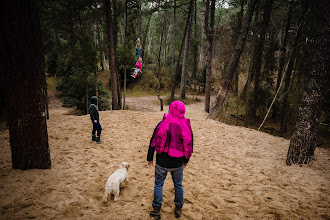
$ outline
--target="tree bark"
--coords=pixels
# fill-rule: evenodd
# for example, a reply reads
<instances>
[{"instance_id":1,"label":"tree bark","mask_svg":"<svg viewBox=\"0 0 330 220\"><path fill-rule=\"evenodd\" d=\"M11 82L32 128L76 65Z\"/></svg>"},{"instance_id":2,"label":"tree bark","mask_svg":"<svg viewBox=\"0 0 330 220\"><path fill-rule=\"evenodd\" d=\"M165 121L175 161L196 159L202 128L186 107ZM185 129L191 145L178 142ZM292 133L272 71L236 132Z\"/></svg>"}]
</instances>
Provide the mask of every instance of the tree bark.
<instances>
[{"instance_id":1,"label":"tree bark","mask_svg":"<svg viewBox=\"0 0 330 220\"><path fill-rule=\"evenodd\" d=\"M315 139L321 113L323 100L326 92L329 87L328 81L329 79L329 68L330 64L329 55L330 17L330 6L329 1L324 1L324 13L321 31L316 46L316 50L317 50L312 63L312 69L310 75L310 79L304 93L299 111L299 117L295 127L294 133L291 138L287 156L286 163L289 166L293 164L307 164L313 159L315 147Z\"/></svg>"},{"instance_id":2,"label":"tree bark","mask_svg":"<svg viewBox=\"0 0 330 220\"><path fill-rule=\"evenodd\" d=\"M250 0L246 14L242 25L241 32L235 47L235 50L232 56L230 63L227 68L225 72L225 78L221 88L220 89L216 97L216 99L212 106L211 110L208 117L214 119L218 118L219 116L221 117L220 111L222 110L223 106L224 103L227 97L227 95L232 83L235 71L237 67L240 57L241 53L242 53L247 36L251 21L254 11L256 4L258 0Z\"/></svg>"},{"instance_id":3,"label":"tree bark","mask_svg":"<svg viewBox=\"0 0 330 220\"><path fill-rule=\"evenodd\" d=\"M6 91L8 119L12 162L13 169L47 169L51 168L50 152L48 141L47 124L45 110L45 101L43 93L45 84L44 59L42 52L42 45L39 15L37 11L37 4L35 0L26 1L16 0L3 0L0 4L0 27L3 38L1 38L1 45L4 61L2 68L1 80L6 83Z\"/></svg>"},{"instance_id":4,"label":"tree bark","mask_svg":"<svg viewBox=\"0 0 330 220\"><path fill-rule=\"evenodd\" d=\"M110 0L105 0L105 6L106 14L107 26L108 44L108 48L109 64L111 75L111 82L112 102L112 110L118 110L120 109L118 101L118 84L116 62L114 42L113 28L112 25L112 13Z\"/></svg>"},{"instance_id":5,"label":"tree bark","mask_svg":"<svg viewBox=\"0 0 330 220\"><path fill-rule=\"evenodd\" d=\"M186 37L185 44L183 62L182 73L181 78L180 95L180 99L185 99L186 97L186 90L188 74L189 57L190 49L190 45L192 30L192 17L194 2L194 0L191 0L190 4L189 15L189 20Z\"/></svg>"},{"instance_id":6,"label":"tree bark","mask_svg":"<svg viewBox=\"0 0 330 220\"><path fill-rule=\"evenodd\" d=\"M206 72L205 94L205 110L208 114L210 110L210 95L211 91L212 71L212 58L213 52L214 30L214 24L215 4L215 0L211 1L211 5L210 24L209 21L209 13L210 1L208 0L206 2L206 4L204 26L207 39L208 46L207 51Z\"/></svg>"}]
</instances>

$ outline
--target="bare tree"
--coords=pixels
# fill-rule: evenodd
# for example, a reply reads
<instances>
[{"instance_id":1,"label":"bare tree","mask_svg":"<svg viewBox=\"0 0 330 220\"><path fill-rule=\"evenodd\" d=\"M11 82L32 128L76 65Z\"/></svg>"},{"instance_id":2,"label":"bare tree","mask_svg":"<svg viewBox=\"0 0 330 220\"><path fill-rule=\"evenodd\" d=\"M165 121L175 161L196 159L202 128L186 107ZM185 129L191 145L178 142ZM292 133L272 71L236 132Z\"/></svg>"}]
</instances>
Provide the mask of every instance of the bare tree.
<instances>
[{"instance_id":1,"label":"bare tree","mask_svg":"<svg viewBox=\"0 0 330 220\"><path fill-rule=\"evenodd\" d=\"M209 113L210 107L210 94L211 90L212 70L212 55L213 49L212 51L213 46L214 34L214 24L215 4L215 0L211 0L211 6L210 5L210 1L208 0L206 2L205 14L205 18L204 23L205 21L204 27L208 45L207 46L207 54L206 69L206 73L205 94L205 111ZM211 7L211 12L209 16L209 8Z\"/></svg>"},{"instance_id":2,"label":"bare tree","mask_svg":"<svg viewBox=\"0 0 330 220\"><path fill-rule=\"evenodd\" d=\"M37 11L37 4L35 0L28 1L14 0L5 0L0 2L0 17L2 38L1 43L4 61L3 70L1 76L1 81L5 81L7 86L6 90L7 106L10 141L12 156L12 167L15 169L49 169L51 165L45 108L44 87L46 78L44 68L44 57L42 53L42 45L39 15Z\"/></svg>"},{"instance_id":3,"label":"bare tree","mask_svg":"<svg viewBox=\"0 0 330 220\"><path fill-rule=\"evenodd\" d=\"M321 113L323 100L326 92L329 87L328 82L329 78L330 56L329 52L330 34L330 6L329 1L324 1L323 4L324 13L321 31L316 47L317 50L312 63L312 68L309 81L304 93L299 111L299 117L295 127L294 133L291 138L286 161L286 165L297 164L307 164L313 159L315 147L315 139L318 123Z\"/></svg>"},{"instance_id":4,"label":"bare tree","mask_svg":"<svg viewBox=\"0 0 330 220\"><path fill-rule=\"evenodd\" d=\"M185 99L186 94L186 90L188 74L189 57L191 40L192 28L192 18L193 12L194 0L191 0L190 4L189 13L188 18L189 16L188 22L188 26L186 30L187 32L185 42L184 54L183 61L182 73L181 78L180 95L180 99Z\"/></svg>"}]
</instances>

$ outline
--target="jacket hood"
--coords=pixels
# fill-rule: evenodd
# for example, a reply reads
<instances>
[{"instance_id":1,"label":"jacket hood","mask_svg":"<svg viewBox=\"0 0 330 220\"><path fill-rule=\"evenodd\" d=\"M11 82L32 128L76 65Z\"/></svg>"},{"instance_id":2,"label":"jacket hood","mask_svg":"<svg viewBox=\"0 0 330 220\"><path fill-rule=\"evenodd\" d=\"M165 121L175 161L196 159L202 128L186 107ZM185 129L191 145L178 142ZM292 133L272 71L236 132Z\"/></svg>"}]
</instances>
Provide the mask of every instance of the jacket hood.
<instances>
[{"instance_id":1,"label":"jacket hood","mask_svg":"<svg viewBox=\"0 0 330 220\"><path fill-rule=\"evenodd\" d=\"M91 99L91 104L95 104L96 105L97 104L97 100L98 100L97 96L92 96Z\"/></svg>"},{"instance_id":2,"label":"jacket hood","mask_svg":"<svg viewBox=\"0 0 330 220\"><path fill-rule=\"evenodd\" d=\"M184 118L185 112L185 107L184 103L178 100L174 101L173 101L170 106L169 115L175 118Z\"/></svg>"}]
</instances>

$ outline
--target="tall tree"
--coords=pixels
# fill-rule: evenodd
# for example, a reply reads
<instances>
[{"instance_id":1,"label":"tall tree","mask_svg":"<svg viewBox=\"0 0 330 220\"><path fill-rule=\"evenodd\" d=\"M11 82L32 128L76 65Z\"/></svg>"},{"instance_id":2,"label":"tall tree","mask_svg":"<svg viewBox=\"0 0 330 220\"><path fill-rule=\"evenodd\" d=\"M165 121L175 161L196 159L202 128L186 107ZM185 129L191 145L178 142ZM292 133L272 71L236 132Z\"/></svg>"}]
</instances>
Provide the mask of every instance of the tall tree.
<instances>
[{"instance_id":1,"label":"tall tree","mask_svg":"<svg viewBox=\"0 0 330 220\"><path fill-rule=\"evenodd\" d=\"M225 72L225 77L221 87L216 97L216 99L212 106L209 116L210 118L214 119L220 116L221 116L220 112L226 99L233 80L235 71L237 67L240 57L241 53L242 53L247 36L251 21L255 9L256 3L260 0L251 0L248 4L248 8L243 22L239 38L238 39L235 48L235 50L232 56L230 63L227 68Z\"/></svg>"},{"instance_id":2,"label":"tall tree","mask_svg":"<svg viewBox=\"0 0 330 220\"><path fill-rule=\"evenodd\" d=\"M68 15L69 13L69 26L70 44L71 52L72 68L72 72L73 72L75 77L77 77L78 73L78 62L76 46L77 38L75 31L75 25L76 13L74 9L74 4L73 0L69 0L68 2L68 6L67 10L69 10Z\"/></svg>"},{"instance_id":3,"label":"tall tree","mask_svg":"<svg viewBox=\"0 0 330 220\"><path fill-rule=\"evenodd\" d=\"M194 0L191 0L190 3L189 13L188 18L189 16L188 23L187 32L185 42L184 53L183 62L181 79L180 94L180 99L185 99L186 97L186 90L188 74L189 57L190 53L190 49L192 30L192 22L193 12Z\"/></svg>"},{"instance_id":4,"label":"tall tree","mask_svg":"<svg viewBox=\"0 0 330 220\"><path fill-rule=\"evenodd\" d=\"M294 133L291 138L286 161L286 165L297 164L307 164L313 159L315 148L315 140L319 118L320 118L322 107L322 103L326 92L329 87L328 81L330 77L329 76L330 62L329 58L330 56L329 52L330 34L330 5L329 1L324 1L322 2L324 13L321 29L320 35L316 45L316 53L312 63L312 68L309 81L304 93L299 112L299 117L295 127Z\"/></svg>"},{"instance_id":5,"label":"tall tree","mask_svg":"<svg viewBox=\"0 0 330 220\"><path fill-rule=\"evenodd\" d=\"M111 82L112 102L112 109L115 110L119 110L120 106L118 100L119 95L118 90L118 75L116 65L116 56L114 40L113 26L112 17L112 13L111 4L110 0L105 0L105 5L106 17L107 25L108 45L109 64L111 75Z\"/></svg>"},{"instance_id":6,"label":"tall tree","mask_svg":"<svg viewBox=\"0 0 330 220\"><path fill-rule=\"evenodd\" d=\"M284 40L280 42L281 44L279 58L279 63L277 79L276 86L276 90L274 91L277 91L279 87L283 72L284 65L286 52L287 50L287 46L289 31L290 26L291 22L292 14L294 4L294 0L290 1L290 4L288 12L286 24L283 39ZM274 103L274 105L272 113L272 118L276 119L277 115L278 106L277 103Z\"/></svg>"},{"instance_id":7,"label":"tall tree","mask_svg":"<svg viewBox=\"0 0 330 220\"><path fill-rule=\"evenodd\" d=\"M171 66L172 78L174 77L175 73L175 56L176 42L176 38L177 32L176 34L177 29L176 27L177 23L176 18L176 0L174 0L173 3L173 21L171 37L172 38L171 45L172 49L171 54L172 52Z\"/></svg>"},{"instance_id":8,"label":"tall tree","mask_svg":"<svg viewBox=\"0 0 330 220\"><path fill-rule=\"evenodd\" d=\"M206 2L204 26L205 32L207 39L207 54L206 69L206 73L205 94L205 111L209 113L210 107L210 94L211 90L212 70L213 45L214 37L214 24L215 4L215 0L211 0L211 6L209 0L206 1ZM209 14L210 11L210 16Z\"/></svg>"},{"instance_id":9,"label":"tall tree","mask_svg":"<svg viewBox=\"0 0 330 220\"><path fill-rule=\"evenodd\" d=\"M42 45L39 15L37 9L37 4L35 0L5 0L0 2L0 26L2 35L1 40L1 46L4 60L3 65L3 74L1 74L1 80L5 81L7 86L6 91L9 131L12 156L12 167L15 169L49 169L51 165L45 109L45 99L43 94L45 82L44 59L42 52Z\"/></svg>"},{"instance_id":10,"label":"tall tree","mask_svg":"<svg viewBox=\"0 0 330 220\"><path fill-rule=\"evenodd\" d=\"M172 101L174 100L174 96L175 92L176 83L179 73L179 66L183 49L185 42L186 36L188 32L189 23L191 18L190 15L192 13L193 7L193 1L195 0L191 0L189 10L185 27L184 35L182 41L180 48L179 53L176 64L176 66L174 74L172 78L172 86L170 98L170 101Z\"/></svg>"},{"instance_id":11,"label":"tall tree","mask_svg":"<svg viewBox=\"0 0 330 220\"><path fill-rule=\"evenodd\" d=\"M260 76L262 63L262 59L264 52L264 44L268 26L270 18L272 8L273 0L266 0L264 4L264 11L262 23L259 25L257 25L258 29L256 38L253 38L257 41L254 44L254 48L252 56L251 66L250 71L252 71L251 76L254 75L254 82L253 101L252 105L251 112L247 110L246 113L245 126L247 127L249 113L251 113L254 117L256 116L256 112L258 101L259 90ZM248 95L249 91L247 91L247 98L246 102L249 102ZM249 104L245 107L248 109L250 105Z\"/></svg>"},{"instance_id":12,"label":"tall tree","mask_svg":"<svg viewBox=\"0 0 330 220\"><path fill-rule=\"evenodd\" d=\"M299 22L298 28L294 39L289 57L288 65L286 69L284 81L284 85L283 98L281 110L281 130L280 132L281 136L283 135L286 130L287 117L288 99L288 92L289 92L291 76L294 65L294 62L296 58L298 50L300 38L301 38L301 34L303 26L308 9L308 1L305 1L303 5L303 10L300 17Z\"/></svg>"}]
</instances>

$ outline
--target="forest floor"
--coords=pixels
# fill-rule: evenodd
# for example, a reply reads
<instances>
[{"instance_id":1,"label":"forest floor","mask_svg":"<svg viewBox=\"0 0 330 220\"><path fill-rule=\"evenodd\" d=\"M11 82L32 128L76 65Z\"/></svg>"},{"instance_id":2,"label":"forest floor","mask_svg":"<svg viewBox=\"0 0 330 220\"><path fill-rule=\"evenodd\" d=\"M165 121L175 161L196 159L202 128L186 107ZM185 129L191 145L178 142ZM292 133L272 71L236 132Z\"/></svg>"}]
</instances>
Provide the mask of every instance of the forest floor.
<instances>
[{"instance_id":1,"label":"forest floor","mask_svg":"<svg viewBox=\"0 0 330 220\"><path fill-rule=\"evenodd\" d=\"M150 219L149 214L153 198L154 170L146 168L146 159L149 141L155 127L169 107L164 107L165 111L160 112L156 97L125 97L130 110L122 111L100 111L100 121L103 128L102 135L103 145L91 141L91 123L89 115L78 116L70 115L70 109L63 108L53 89L49 89L50 105L49 103L50 118L47 122L52 168L48 170L12 170L11 165L11 155L8 131L0 131L0 219L142 219ZM184 172L184 202L182 219L210 220L219 219L330 219L330 148L316 148L314 161L310 164L302 166L286 166L285 161L289 144L289 140L251 129L230 125L207 119L204 110L204 101L186 106L186 117L190 118L194 135L194 153ZM101 201L104 191L104 186L107 179L124 160L132 166L128 169L129 181L122 186L118 203L112 200L105 204ZM164 185L163 195L162 219L174 219L174 192L172 180L169 175Z\"/></svg>"}]
</instances>

